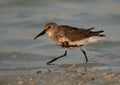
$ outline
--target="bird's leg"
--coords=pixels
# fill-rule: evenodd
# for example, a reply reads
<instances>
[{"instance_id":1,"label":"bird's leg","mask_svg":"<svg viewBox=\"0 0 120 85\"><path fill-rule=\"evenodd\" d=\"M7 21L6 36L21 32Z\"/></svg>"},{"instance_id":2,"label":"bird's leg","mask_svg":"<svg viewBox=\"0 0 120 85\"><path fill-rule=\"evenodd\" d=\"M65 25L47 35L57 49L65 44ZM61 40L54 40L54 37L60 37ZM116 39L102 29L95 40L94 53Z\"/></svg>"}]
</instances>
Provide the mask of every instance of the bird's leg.
<instances>
[{"instance_id":1,"label":"bird's leg","mask_svg":"<svg viewBox=\"0 0 120 85\"><path fill-rule=\"evenodd\" d=\"M88 59L85 51L81 48L80 49L83 53L85 57L86 61L85 64L84 71L87 72L87 65Z\"/></svg>"},{"instance_id":2,"label":"bird's leg","mask_svg":"<svg viewBox=\"0 0 120 85\"><path fill-rule=\"evenodd\" d=\"M64 51L66 52L62 55L51 60L52 61L47 62L47 65L52 65L50 64L58 59L63 57L67 55L67 50Z\"/></svg>"},{"instance_id":3,"label":"bird's leg","mask_svg":"<svg viewBox=\"0 0 120 85\"><path fill-rule=\"evenodd\" d=\"M89 62L88 61L88 59L85 51L81 48L80 49L83 53L85 57L86 61L85 63Z\"/></svg>"}]
</instances>

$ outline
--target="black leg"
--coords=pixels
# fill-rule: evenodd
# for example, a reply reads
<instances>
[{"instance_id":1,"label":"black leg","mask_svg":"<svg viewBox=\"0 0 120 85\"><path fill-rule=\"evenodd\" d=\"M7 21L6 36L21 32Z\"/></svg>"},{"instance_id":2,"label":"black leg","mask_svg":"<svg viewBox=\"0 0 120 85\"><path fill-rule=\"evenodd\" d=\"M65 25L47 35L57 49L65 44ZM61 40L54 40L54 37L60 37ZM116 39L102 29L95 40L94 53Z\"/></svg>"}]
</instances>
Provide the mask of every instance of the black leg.
<instances>
[{"instance_id":1,"label":"black leg","mask_svg":"<svg viewBox=\"0 0 120 85\"><path fill-rule=\"evenodd\" d=\"M58 59L63 57L67 55L67 50L64 51L66 52L62 55L51 60L52 61L47 62L47 65L52 65L50 64Z\"/></svg>"},{"instance_id":2,"label":"black leg","mask_svg":"<svg viewBox=\"0 0 120 85\"><path fill-rule=\"evenodd\" d=\"M88 59L85 51L81 48L80 50L82 51L85 57L86 61L87 64L88 60Z\"/></svg>"}]
</instances>

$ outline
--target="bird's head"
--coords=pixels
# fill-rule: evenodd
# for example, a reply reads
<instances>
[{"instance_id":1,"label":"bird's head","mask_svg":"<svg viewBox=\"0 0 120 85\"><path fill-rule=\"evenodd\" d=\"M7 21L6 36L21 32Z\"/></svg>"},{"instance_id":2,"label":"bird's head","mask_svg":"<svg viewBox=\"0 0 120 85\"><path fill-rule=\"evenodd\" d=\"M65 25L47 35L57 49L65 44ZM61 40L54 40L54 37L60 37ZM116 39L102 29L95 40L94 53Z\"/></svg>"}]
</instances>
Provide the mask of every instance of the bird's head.
<instances>
[{"instance_id":1,"label":"bird's head","mask_svg":"<svg viewBox=\"0 0 120 85\"><path fill-rule=\"evenodd\" d=\"M56 23L52 22L47 22L49 23L46 23L45 27L44 25L44 30L35 37L34 40L38 38L40 36L45 34L46 32L50 37L52 33L57 27L58 29L58 25Z\"/></svg>"}]
</instances>

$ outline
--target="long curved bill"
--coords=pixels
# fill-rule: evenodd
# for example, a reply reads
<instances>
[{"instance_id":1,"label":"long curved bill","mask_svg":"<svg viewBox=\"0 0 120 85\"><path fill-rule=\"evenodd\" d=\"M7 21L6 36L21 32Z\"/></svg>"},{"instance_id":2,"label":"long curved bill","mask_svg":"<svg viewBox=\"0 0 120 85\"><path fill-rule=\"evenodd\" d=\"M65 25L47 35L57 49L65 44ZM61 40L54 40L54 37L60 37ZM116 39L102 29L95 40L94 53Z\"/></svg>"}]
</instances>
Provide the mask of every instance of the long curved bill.
<instances>
[{"instance_id":1,"label":"long curved bill","mask_svg":"<svg viewBox=\"0 0 120 85\"><path fill-rule=\"evenodd\" d=\"M44 30L33 39L35 40L40 36L45 34L47 30L46 29Z\"/></svg>"}]
</instances>

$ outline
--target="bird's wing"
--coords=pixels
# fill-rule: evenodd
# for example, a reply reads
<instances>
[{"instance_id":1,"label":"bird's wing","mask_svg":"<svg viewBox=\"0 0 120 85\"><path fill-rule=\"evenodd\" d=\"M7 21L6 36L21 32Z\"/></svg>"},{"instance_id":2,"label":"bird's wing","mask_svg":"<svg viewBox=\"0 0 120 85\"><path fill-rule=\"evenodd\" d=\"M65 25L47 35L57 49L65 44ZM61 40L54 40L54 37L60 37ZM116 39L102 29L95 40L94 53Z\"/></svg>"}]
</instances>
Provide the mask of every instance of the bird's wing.
<instances>
[{"instance_id":1,"label":"bird's wing","mask_svg":"<svg viewBox=\"0 0 120 85\"><path fill-rule=\"evenodd\" d=\"M61 38L68 41L68 40L72 42L77 41L79 41L93 36L97 36L104 37L105 35L99 33L105 32L103 30L99 31L94 31L96 32L92 31L90 31L96 27L87 28L89 29L79 28L81 29L78 28L65 25L61 25L63 26L59 26L58 32L59 30L58 35L59 36L61 36Z\"/></svg>"},{"instance_id":2,"label":"bird's wing","mask_svg":"<svg viewBox=\"0 0 120 85\"><path fill-rule=\"evenodd\" d=\"M59 38L60 36L62 40L65 41L65 40L68 41L72 41L72 42L84 39L85 38L89 37L88 34L89 36L89 31L91 30L83 29L84 28L79 29L74 27L66 26L59 26L58 34ZM91 29L92 29L92 28L91 27Z\"/></svg>"},{"instance_id":3,"label":"bird's wing","mask_svg":"<svg viewBox=\"0 0 120 85\"><path fill-rule=\"evenodd\" d=\"M72 47L77 46L75 47L80 46L82 46L89 43L93 43L98 41L104 39L104 37L105 35L99 33L105 32L103 30L99 31L90 31L95 28L93 27L87 29L81 28L79 29L75 27L65 26L67 25L61 25L63 26L59 26L59 28L57 32L58 41L59 43L58 42L59 45L68 46L70 45ZM69 45L63 44L67 42L67 43Z\"/></svg>"}]
</instances>

